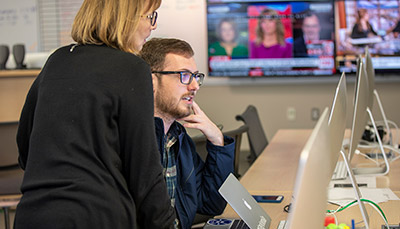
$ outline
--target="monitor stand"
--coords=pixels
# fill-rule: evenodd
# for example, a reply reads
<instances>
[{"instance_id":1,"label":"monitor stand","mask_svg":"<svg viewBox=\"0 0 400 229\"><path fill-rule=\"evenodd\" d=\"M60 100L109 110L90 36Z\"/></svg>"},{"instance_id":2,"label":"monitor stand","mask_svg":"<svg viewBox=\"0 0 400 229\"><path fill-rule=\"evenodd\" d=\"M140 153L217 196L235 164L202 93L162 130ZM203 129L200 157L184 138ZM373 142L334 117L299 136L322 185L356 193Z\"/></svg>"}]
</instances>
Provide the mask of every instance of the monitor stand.
<instances>
[{"instance_id":1,"label":"monitor stand","mask_svg":"<svg viewBox=\"0 0 400 229\"><path fill-rule=\"evenodd\" d=\"M353 168L353 170L354 174L359 175L363 175L382 176L388 174L390 168L388 159L383 147L382 141L380 136L374 119L371 111L369 107L367 107L367 112L369 116L371 122L374 128L375 134L376 132L376 137L378 141L380 150L383 156L385 162L385 166L383 167L359 167Z\"/></svg>"},{"instance_id":2,"label":"monitor stand","mask_svg":"<svg viewBox=\"0 0 400 229\"><path fill-rule=\"evenodd\" d=\"M348 172L348 175L350 179L352 186L354 190L356 199L358 203L363 220L366 229L369 229L369 217L366 210L364 203L361 200L362 195L357 184L357 182L352 169L350 166L350 165L344 152L341 150L340 152L342 156Z\"/></svg>"}]
</instances>

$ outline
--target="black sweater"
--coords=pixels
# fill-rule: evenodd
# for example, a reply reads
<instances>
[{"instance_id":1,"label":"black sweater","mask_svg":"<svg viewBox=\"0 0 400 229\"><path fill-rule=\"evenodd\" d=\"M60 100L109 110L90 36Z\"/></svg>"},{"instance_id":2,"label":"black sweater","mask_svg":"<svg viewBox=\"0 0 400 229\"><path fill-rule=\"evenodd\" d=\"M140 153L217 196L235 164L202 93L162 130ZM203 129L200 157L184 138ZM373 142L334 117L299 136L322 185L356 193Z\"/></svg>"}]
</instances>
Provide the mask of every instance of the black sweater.
<instances>
[{"instance_id":1,"label":"black sweater","mask_svg":"<svg viewBox=\"0 0 400 229\"><path fill-rule=\"evenodd\" d=\"M175 218L162 174L162 169L155 139L153 112L153 92L149 67L143 60L132 54L104 46L90 45L81 45L73 48L69 46L61 48L51 55L43 69L29 91L21 116L17 139L20 155L20 166L25 169L24 181L21 188L23 196L17 208L14 228L169 228Z\"/></svg>"}]
</instances>

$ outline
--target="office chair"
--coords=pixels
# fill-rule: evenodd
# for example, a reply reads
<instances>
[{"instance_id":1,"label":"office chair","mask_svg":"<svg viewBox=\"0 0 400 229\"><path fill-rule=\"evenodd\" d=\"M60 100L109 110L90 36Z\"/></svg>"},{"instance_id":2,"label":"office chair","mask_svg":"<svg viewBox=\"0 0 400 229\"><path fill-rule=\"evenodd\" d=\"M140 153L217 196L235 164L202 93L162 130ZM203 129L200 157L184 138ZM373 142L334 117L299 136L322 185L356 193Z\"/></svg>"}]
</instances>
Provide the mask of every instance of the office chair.
<instances>
[{"instance_id":1,"label":"office chair","mask_svg":"<svg viewBox=\"0 0 400 229\"><path fill-rule=\"evenodd\" d=\"M0 122L0 200L1 198L0 205L4 212L5 225L5 229L10 229L9 208L17 205L21 194L20 189L23 177L23 171L20 167L18 163L18 151L16 141L16 137L18 122ZM17 198L14 196L17 195Z\"/></svg>"},{"instance_id":2,"label":"office chair","mask_svg":"<svg viewBox=\"0 0 400 229\"><path fill-rule=\"evenodd\" d=\"M253 163L256 159L263 151L268 144L268 141L261 123L256 107L252 105L249 105L243 113L236 116L236 120L244 122L248 127L247 136L248 134L248 139L250 147L250 154L248 158L249 163Z\"/></svg>"},{"instance_id":3,"label":"office chair","mask_svg":"<svg viewBox=\"0 0 400 229\"><path fill-rule=\"evenodd\" d=\"M240 151L241 153L241 142L243 133L247 132L249 129L250 128L246 125L243 125L238 128L233 130L223 132L224 135L234 138L235 142L235 149L234 156L235 154L234 161L234 173L237 178L239 178L241 175L239 173Z\"/></svg>"}]
</instances>

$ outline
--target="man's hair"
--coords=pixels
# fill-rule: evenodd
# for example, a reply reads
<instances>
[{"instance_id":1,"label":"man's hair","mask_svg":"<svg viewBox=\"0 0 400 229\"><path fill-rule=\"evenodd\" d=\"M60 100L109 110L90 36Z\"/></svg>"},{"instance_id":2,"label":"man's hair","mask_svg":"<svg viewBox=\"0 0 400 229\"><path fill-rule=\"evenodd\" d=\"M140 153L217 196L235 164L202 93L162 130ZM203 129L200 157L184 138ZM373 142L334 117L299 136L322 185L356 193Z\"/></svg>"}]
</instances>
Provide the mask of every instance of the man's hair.
<instances>
[{"instance_id":1,"label":"man's hair","mask_svg":"<svg viewBox=\"0 0 400 229\"><path fill-rule=\"evenodd\" d=\"M185 41L179 39L171 38L153 38L146 42L143 46L142 50L139 52L139 56L143 59L149 64L152 71L160 71L164 68L165 59L167 54L174 54L189 58L193 56L194 52L191 46Z\"/></svg>"},{"instance_id":2,"label":"man's hair","mask_svg":"<svg viewBox=\"0 0 400 229\"><path fill-rule=\"evenodd\" d=\"M84 1L74 20L71 32L72 38L79 44L95 44L99 45L104 44L111 47L119 49L126 52L136 53L140 50L136 50L136 49L132 40L132 34L136 33L140 19L143 15L142 14L150 10L159 8L162 0L84 0Z\"/></svg>"}]
</instances>

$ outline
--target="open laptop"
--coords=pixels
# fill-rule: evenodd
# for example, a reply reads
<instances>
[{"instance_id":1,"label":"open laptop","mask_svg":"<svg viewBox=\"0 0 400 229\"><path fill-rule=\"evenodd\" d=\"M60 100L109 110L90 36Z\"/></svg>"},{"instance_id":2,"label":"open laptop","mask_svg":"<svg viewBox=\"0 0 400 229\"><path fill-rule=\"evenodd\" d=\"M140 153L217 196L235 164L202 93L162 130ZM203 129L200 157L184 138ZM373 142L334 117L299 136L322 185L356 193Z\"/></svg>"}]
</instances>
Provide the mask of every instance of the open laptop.
<instances>
[{"instance_id":1,"label":"open laptop","mask_svg":"<svg viewBox=\"0 0 400 229\"><path fill-rule=\"evenodd\" d=\"M237 179L232 172L221 186L219 190L220 193L236 212L240 216L243 221L239 219L209 219L204 227L205 229L226 228L234 229L235 228L252 228L267 229L270 227L271 219L270 217L245 188Z\"/></svg>"}]
</instances>

